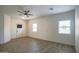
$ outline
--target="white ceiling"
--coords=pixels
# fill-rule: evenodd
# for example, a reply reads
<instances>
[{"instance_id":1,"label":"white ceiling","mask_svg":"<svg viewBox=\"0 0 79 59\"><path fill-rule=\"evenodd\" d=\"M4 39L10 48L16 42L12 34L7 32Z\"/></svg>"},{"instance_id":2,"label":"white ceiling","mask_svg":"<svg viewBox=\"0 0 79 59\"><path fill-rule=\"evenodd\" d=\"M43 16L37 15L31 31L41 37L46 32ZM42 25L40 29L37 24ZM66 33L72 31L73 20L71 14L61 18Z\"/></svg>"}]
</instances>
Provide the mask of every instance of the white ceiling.
<instances>
[{"instance_id":1,"label":"white ceiling","mask_svg":"<svg viewBox=\"0 0 79 59\"><path fill-rule=\"evenodd\" d=\"M74 9L76 7L72 5L3 5L5 6L0 6L1 7L3 12L9 14L14 17L21 17L23 15L19 15L21 14L16 11L17 10L21 10L22 11L27 10L31 10L31 12L29 12L33 14L34 15L26 19L30 19L41 16L50 15L58 13L66 12ZM53 8L53 10L49 10L49 8Z\"/></svg>"}]
</instances>

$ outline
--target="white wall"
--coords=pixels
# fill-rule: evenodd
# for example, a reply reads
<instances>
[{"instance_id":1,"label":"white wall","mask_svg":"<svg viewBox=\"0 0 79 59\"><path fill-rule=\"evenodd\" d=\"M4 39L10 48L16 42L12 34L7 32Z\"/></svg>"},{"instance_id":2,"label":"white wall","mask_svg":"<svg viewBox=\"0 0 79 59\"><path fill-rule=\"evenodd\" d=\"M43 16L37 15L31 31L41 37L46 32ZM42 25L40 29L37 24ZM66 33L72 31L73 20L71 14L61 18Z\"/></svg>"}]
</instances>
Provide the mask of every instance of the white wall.
<instances>
[{"instance_id":1,"label":"white wall","mask_svg":"<svg viewBox=\"0 0 79 59\"><path fill-rule=\"evenodd\" d=\"M9 41L10 41L11 37L10 39L10 20L11 20L8 15L1 13L0 16L0 44L3 44Z\"/></svg>"},{"instance_id":2,"label":"white wall","mask_svg":"<svg viewBox=\"0 0 79 59\"><path fill-rule=\"evenodd\" d=\"M4 43L5 43L11 40L10 29L11 31L11 25L10 27L11 23L11 17L9 15L5 14L4 15Z\"/></svg>"},{"instance_id":3,"label":"white wall","mask_svg":"<svg viewBox=\"0 0 79 59\"><path fill-rule=\"evenodd\" d=\"M11 38L14 39L15 38L27 36L27 21L20 19L16 18L12 18L11 23ZM16 31L17 29L17 24L22 24L22 31L19 35Z\"/></svg>"},{"instance_id":4,"label":"white wall","mask_svg":"<svg viewBox=\"0 0 79 59\"><path fill-rule=\"evenodd\" d=\"M76 52L79 52L79 6L77 6L75 10L75 42Z\"/></svg>"},{"instance_id":5,"label":"white wall","mask_svg":"<svg viewBox=\"0 0 79 59\"><path fill-rule=\"evenodd\" d=\"M29 28L28 31L29 29L29 34L28 35L32 37L38 38L50 41L61 43L72 45L75 45L75 33L74 35L75 31L75 25L74 27L75 16L75 12L73 11L69 11L71 12L67 12L53 15L45 16L31 20L30 19L28 26L29 24ZM58 21L61 20L71 20L72 24L71 25L71 34L67 35L68 34L58 34ZM38 29L38 31L34 33L33 31L32 33L32 25L33 23L37 23Z\"/></svg>"}]
</instances>

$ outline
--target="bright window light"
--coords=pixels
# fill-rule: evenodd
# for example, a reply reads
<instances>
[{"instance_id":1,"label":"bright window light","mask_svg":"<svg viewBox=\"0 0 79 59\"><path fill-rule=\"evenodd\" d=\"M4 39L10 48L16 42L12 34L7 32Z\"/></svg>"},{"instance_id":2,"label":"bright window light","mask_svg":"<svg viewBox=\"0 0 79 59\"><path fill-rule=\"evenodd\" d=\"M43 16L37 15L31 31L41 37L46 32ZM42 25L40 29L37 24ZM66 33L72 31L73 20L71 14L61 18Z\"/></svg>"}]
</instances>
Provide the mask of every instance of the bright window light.
<instances>
[{"instance_id":1,"label":"bright window light","mask_svg":"<svg viewBox=\"0 0 79 59\"><path fill-rule=\"evenodd\" d=\"M33 32L37 32L37 24L33 24L32 26L32 30Z\"/></svg>"},{"instance_id":2,"label":"bright window light","mask_svg":"<svg viewBox=\"0 0 79 59\"><path fill-rule=\"evenodd\" d=\"M62 20L64 21L59 21L59 25L58 23L59 28L58 29L60 34L70 34L71 32L71 28L70 30L71 26L71 21L69 20Z\"/></svg>"}]
</instances>

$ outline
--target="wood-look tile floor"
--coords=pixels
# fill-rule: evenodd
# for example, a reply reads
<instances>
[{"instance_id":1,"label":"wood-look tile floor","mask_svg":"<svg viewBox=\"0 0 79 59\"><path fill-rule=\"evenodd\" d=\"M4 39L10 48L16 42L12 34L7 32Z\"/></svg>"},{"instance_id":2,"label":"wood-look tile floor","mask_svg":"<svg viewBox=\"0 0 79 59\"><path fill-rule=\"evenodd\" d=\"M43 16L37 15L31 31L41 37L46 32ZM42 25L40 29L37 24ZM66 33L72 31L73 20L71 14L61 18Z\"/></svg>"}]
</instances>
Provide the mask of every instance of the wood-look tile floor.
<instances>
[{"instance_id":1,"label":"wood-look tile floor","mask_svg":"<svg viewBox=\"0 0 79 59\"><path fill-rule=\"evenodd\" d=\"M75 49L74 46L70 46L62 44L51 42L43 40L30 38L20 38L18 39L13 39L9 42L5 44L0 45L0 52L3 53L1 52L10 53L75 53Z\"/></svg>"}]
</instances>

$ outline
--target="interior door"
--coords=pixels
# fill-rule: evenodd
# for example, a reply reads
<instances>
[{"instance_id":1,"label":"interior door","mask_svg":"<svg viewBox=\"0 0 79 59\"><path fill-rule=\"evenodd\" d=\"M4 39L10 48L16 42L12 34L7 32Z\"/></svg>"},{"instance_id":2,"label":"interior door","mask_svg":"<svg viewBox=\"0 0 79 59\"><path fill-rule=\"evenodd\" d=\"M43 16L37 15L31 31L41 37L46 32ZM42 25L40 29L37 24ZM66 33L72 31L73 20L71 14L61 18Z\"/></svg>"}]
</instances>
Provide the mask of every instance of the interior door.
<instances>
[{"instance_id":1,"label":"interior door","mask_svg":"<svg viewBox=\"0 0 79 59\"><path fill-rule=\"evenodd\" d=\"M16 38L22 37L23 31L22 24L17 24L16 29Z\"/></svg>"}]
</instances>

